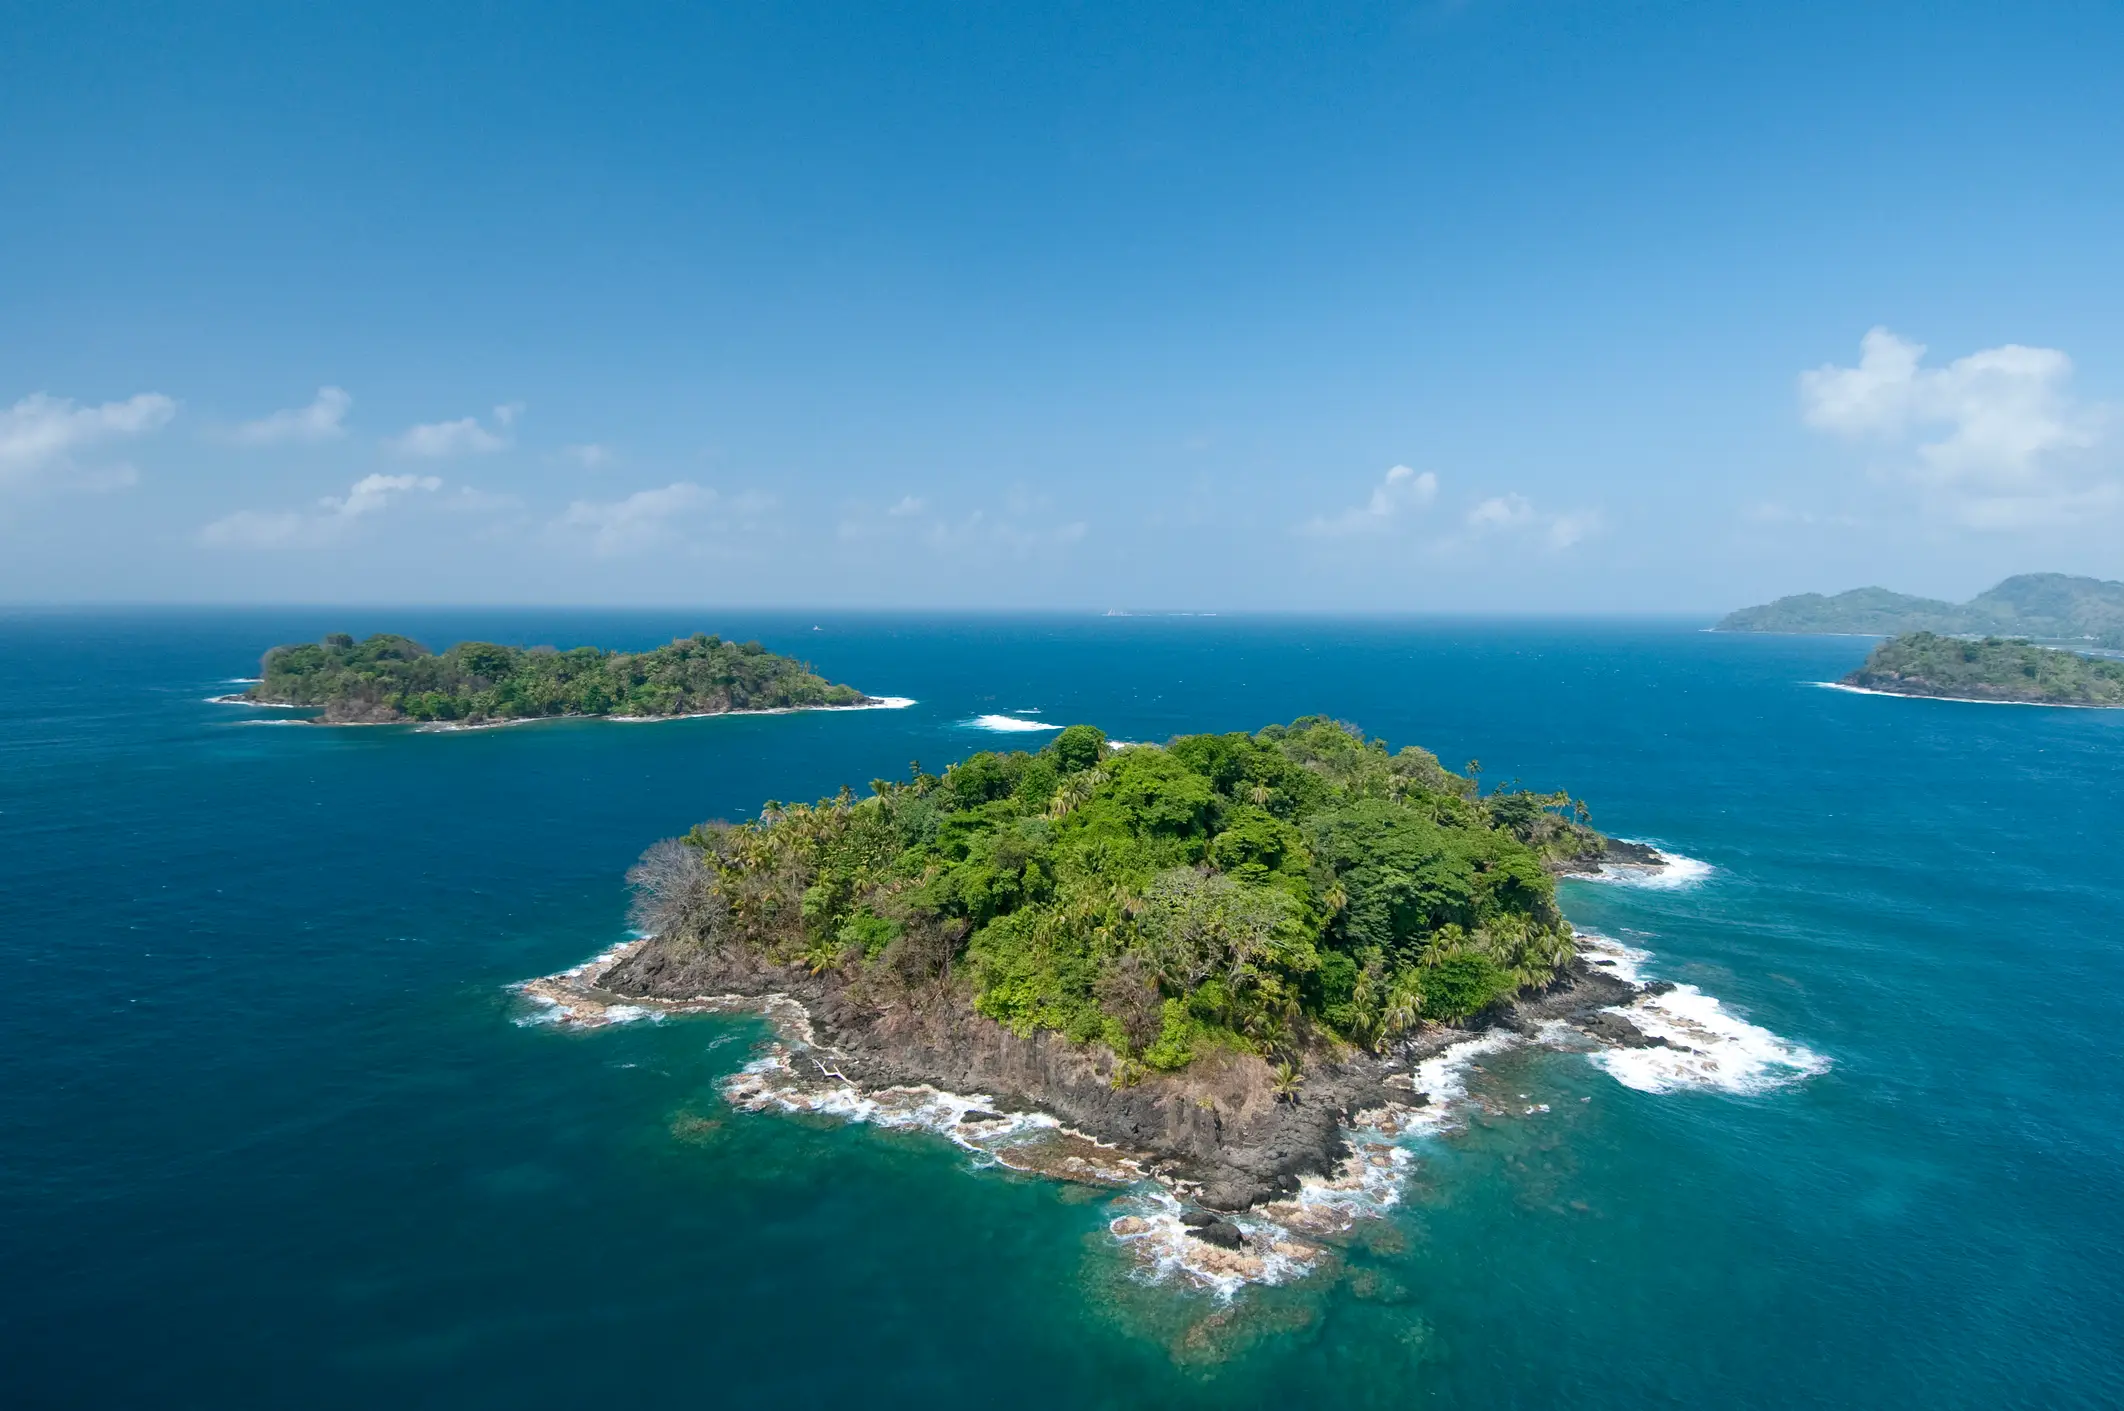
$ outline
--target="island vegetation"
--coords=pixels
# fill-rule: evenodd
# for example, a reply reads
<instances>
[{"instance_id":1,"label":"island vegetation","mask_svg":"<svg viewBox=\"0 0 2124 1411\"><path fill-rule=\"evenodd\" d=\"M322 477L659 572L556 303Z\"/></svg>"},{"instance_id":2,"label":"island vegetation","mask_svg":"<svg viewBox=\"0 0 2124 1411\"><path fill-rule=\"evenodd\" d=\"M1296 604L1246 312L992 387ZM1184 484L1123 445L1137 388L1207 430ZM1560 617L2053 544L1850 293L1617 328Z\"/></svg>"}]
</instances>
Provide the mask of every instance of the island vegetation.
<instances>
[{"instance_id":1,"label":"island vegetation","mask_svg":"<svg viewBox=\"0 0 2124 1411\"><path fill-rule=\"evenodd\" d=\"M262 658L260 679L237 699L259 704L322 707L322 723L452 722L470 724L565 716L661 717L871 704L873 700L851 687L828 682L804 663L769 651L755 641L733 642L701 633L646 652L629 653L586 647L525 649L482 642L459 642L439 654L404 636L377 633L358 642L347 634L332 634L319 642L275 647Z\"/></svg>"},{"instance_id":2,"label":"island vegetation","mask_svg":"<svg viewBox=\"0 0 2124 1411\"><path fill-rule=\"evenodd\" d=\"M638 925L668 951L733 951L845 980L862 1006L902 1013L957 999L1023 1038L1042 1030L1112 1051L1116 1083L1182 1069L1209 1052L1245 1052L1295 1065L1322 1048L1380 1049L1427 1021L1456 1021L1556 978L1573 955L1572 931L1557 909L1552 873L1599 856L1605 843L1570 797L1511 789L1482 795L1474 772L1456 775L1418 747L1395 750L1349 726L1314 717L1256 732L1184 736L1163 747L1112 748L1096 728L1073 724L1038 753L979 753L937 775L922 772L814 804L769 804L756 822L706 825L652 848L634 870Z\"/></svg>"},{"instance_id":3,"label":"island vegetation","mask_svg":"<svg viewBox=\"0 0 2124 1411\"><path fill-rule=\"evenodd\" d=\"M1860 588L1830 596L1808 593L1733 612L1716 625L1719 631L1889 635L1921 632L2025 637L2044 640L2086 642L2109 648L2124 648L2124 583L2058 574L2028 574L2011 577L1963 605L1908 595L1877 587Z\"/></svg>"},{"instance_id":4,"label":"island vegetation","mask_svg":"<svg viewBox=\"0 0 2124 1411\"><path fill-rule=\"evenodd\" d=\"M1842 679L1842 685L1903 695L2080 706L2124 706L2124 662L2100 660L2020 640L1995 637L1968 639L1921 632L1894 638L1877 646L1862 666Z\"/></svg>"}]
</instances>

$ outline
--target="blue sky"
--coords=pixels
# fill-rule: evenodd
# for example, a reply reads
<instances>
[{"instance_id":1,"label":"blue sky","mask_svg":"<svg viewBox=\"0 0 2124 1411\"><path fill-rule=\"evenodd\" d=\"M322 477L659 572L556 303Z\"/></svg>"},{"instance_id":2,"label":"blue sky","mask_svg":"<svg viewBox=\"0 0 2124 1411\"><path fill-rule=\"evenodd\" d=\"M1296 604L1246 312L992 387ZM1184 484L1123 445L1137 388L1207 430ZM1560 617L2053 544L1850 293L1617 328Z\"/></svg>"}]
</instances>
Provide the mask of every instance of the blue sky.
<instances>
[{"instance_id":1,"label":"blue sky","mask_svg":"<svg viewBox=\"0 0 2124 1411\"><path fill-rule=\"evenodd\" d=\"M2009 572L2052 568L2124 578L2124 11L2113 5L1427 3L1404 5L10 5L0 95L0 601L480 602L1709 612L1787 592L1874 583L1961 598Z\"/></svg>"}]
</instances>

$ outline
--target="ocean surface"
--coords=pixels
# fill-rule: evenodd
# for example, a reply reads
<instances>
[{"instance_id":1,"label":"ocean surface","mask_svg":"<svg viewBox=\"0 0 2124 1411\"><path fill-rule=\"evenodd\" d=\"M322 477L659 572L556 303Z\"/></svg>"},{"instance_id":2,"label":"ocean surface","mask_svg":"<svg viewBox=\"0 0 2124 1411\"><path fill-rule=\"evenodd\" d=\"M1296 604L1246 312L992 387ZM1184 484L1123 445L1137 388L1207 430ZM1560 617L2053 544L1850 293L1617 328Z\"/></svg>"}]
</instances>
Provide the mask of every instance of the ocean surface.
<instances>
[{"instance_id":1,"label":"ocean surface","mask_svg":"<svg viewBox=\"0 0 2124 1411\"><path fill-rule=\"evenodd\" d=\"M10 1406L542 1406L1299 1407L2087 1407L2124 1405L2124 714L1875 698L1818 688L1864 656L1863 639L1711 636L1692 623L285 610L0 614L0 960L12 982L0 1028L0 1392ZM1710 1079L1524 1044L1481 1057L1461 1129L1420 1139L1401 1200L1312 1278L1232 1295L1149 1281L1108 1232L1113 1195L984 1168L934 1135L727 1108L717 1090L768 1035L757 1017L689 1017L580 1031L531 1022L513 983L573 964L625 938L623 871L645 844L695 823L1044 737L998 723L1091 721L1122 740L1251 727L1317 711L1481 767L1484 780L1582 794L1600 826L1706 863L1684 886L1567 882L1565 911L1692 995L1732 1041ZM272 713L210 703L276 642L393 629L424 638L644 647L694 629L758 638L908 709L628 724L583 721L454 734L263 725Z\"/></svg>"}]
</instances>

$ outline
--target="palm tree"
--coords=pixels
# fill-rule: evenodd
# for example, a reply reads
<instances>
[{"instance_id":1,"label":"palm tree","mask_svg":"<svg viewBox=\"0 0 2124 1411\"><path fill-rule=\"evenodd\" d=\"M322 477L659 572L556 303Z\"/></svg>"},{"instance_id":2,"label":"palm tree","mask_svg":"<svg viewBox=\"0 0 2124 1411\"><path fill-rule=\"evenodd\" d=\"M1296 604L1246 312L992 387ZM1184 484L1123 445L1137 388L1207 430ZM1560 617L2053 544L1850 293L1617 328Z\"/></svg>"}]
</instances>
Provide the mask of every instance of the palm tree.
<instances>
[{"instance_id":1,"label":"palm tree","mask_svg":"<svg viewBox=\"0 0 2124 1411\"><path fill-rule=\"evenodd\" d=\"M1273 1091L1276 1100L1295 1104L1303 1081L1302 1068L1295 1059L1287 1058L1277 1063L1273 1071L1274 1076Z\"/></svg>"},{"instance_id":2,"label":"palm tree","mask_svg":"<svg viewBox=\"0 0 2124 1411\"><path fill-rule=\"evenodd\" d=\"M1383 1018L1381 1048L1388 1039L1399 1036L1416 1027L1421 1017L1423 997L1413 978L1405 976L1390 988Z\"/></svg>"},{"instance_id":3,"label":"palm tree","mask_svg":"<svg viewBox=\"0 0 2124 1411\"><path fill-rule=\"evenodd\" d=\"M1104 778L1103 772L1095 768L1080 771L1065 778L1052 796L1048 809L1048 817L1059 820L1091 798Z\"/></svg>"}]
</instances>

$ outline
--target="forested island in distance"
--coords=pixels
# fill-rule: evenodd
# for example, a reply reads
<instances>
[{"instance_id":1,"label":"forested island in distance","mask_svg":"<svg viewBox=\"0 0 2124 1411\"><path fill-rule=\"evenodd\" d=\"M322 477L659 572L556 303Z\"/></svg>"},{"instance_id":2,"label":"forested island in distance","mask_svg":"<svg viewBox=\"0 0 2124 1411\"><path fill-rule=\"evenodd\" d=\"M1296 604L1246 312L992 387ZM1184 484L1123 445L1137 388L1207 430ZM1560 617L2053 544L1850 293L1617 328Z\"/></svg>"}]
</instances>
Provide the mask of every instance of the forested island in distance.
<instances>
[{"instance_id":1,"label":"forested island in distance","mask_svg":"<svg viewBox=\"0 0 2124 1411\"><path fill-rule=\"evenodd\" d=\"M2124 706L2124 662L2093 659L2070 651L2040 646L2021 639L1948 637L1928 631L1899 636L1878 645L1863 665L1837 683L1859 689L1903 695L1972 700L2084 706Z\"/></svg>"},{"instance_id":2,"label":"forested island in distance","mask_svg":"<svg viewBox=\"0 0 2124 1411\"><path fill-rule=\"evenodd\" d=\"M262 659L259 681L231 700L263 705L322 707L321 724L449 722L469 724L556 717L670 718L693 715L872 705L880 702L846 685L827 682L803 662L770 652L755 641L739 643L700 633L645 652L629 653L587 647L526 649L480 642L460 642L437 654L407 637L378 633L358 642L346 634L331 634L318 643L275 646Z\"/></svg>"},{"instance_id":3,"label":"forested island in distance","mask_svg":"<svg viewBox=\"0 0 2124 1411\"><path fill-rule=\"evenodd\" d=\"M1602 837L1570 796L1509 789L1488 794L1420 748L1392 750L1353 727L1314 716L1248 733L1191 735L1157 746L1113 747L1095 727L1073 724L1037 753L979 753L937 775L920 771L812 804L769 803L755 822L707 824L650 848L632 871L637 941L579 977L602 994L678 1004L713 995L786 996L804 1005L829 1076L873 1088L920 1083L1037 1108L1199 1182L1204 1206L1238 1210L1294 1188L1299 1174L1328 1169L1344 1147L1339 1117L1385 1100L1390 1073L1482 1025L1563 1018L1612 1043L1654 1043L1609 1009L1646 992L1583 961L1556 900L1555 876L1614 864L1661 867L1659 852Z\"/></svg>"},{"instance_id":4,"label":"forested island in distance","mask_svg":"<svg viewBox=\"0 0 2124 1411\"><path fill-rule=\"evenodd\" d=\"M2010 577L1963 605L1908 595L1877 587L1860 588L1830 596L1813 593L1784 597L1769 604L1737 610L1720 621L1714 630L1734 632L1831 633L1887 636L1914 632L2012 636L2061 641L2084 641L2107 648L2124 648L2124 583L2058 574L2028 574Z\"/></svg>"}]
</instances>

